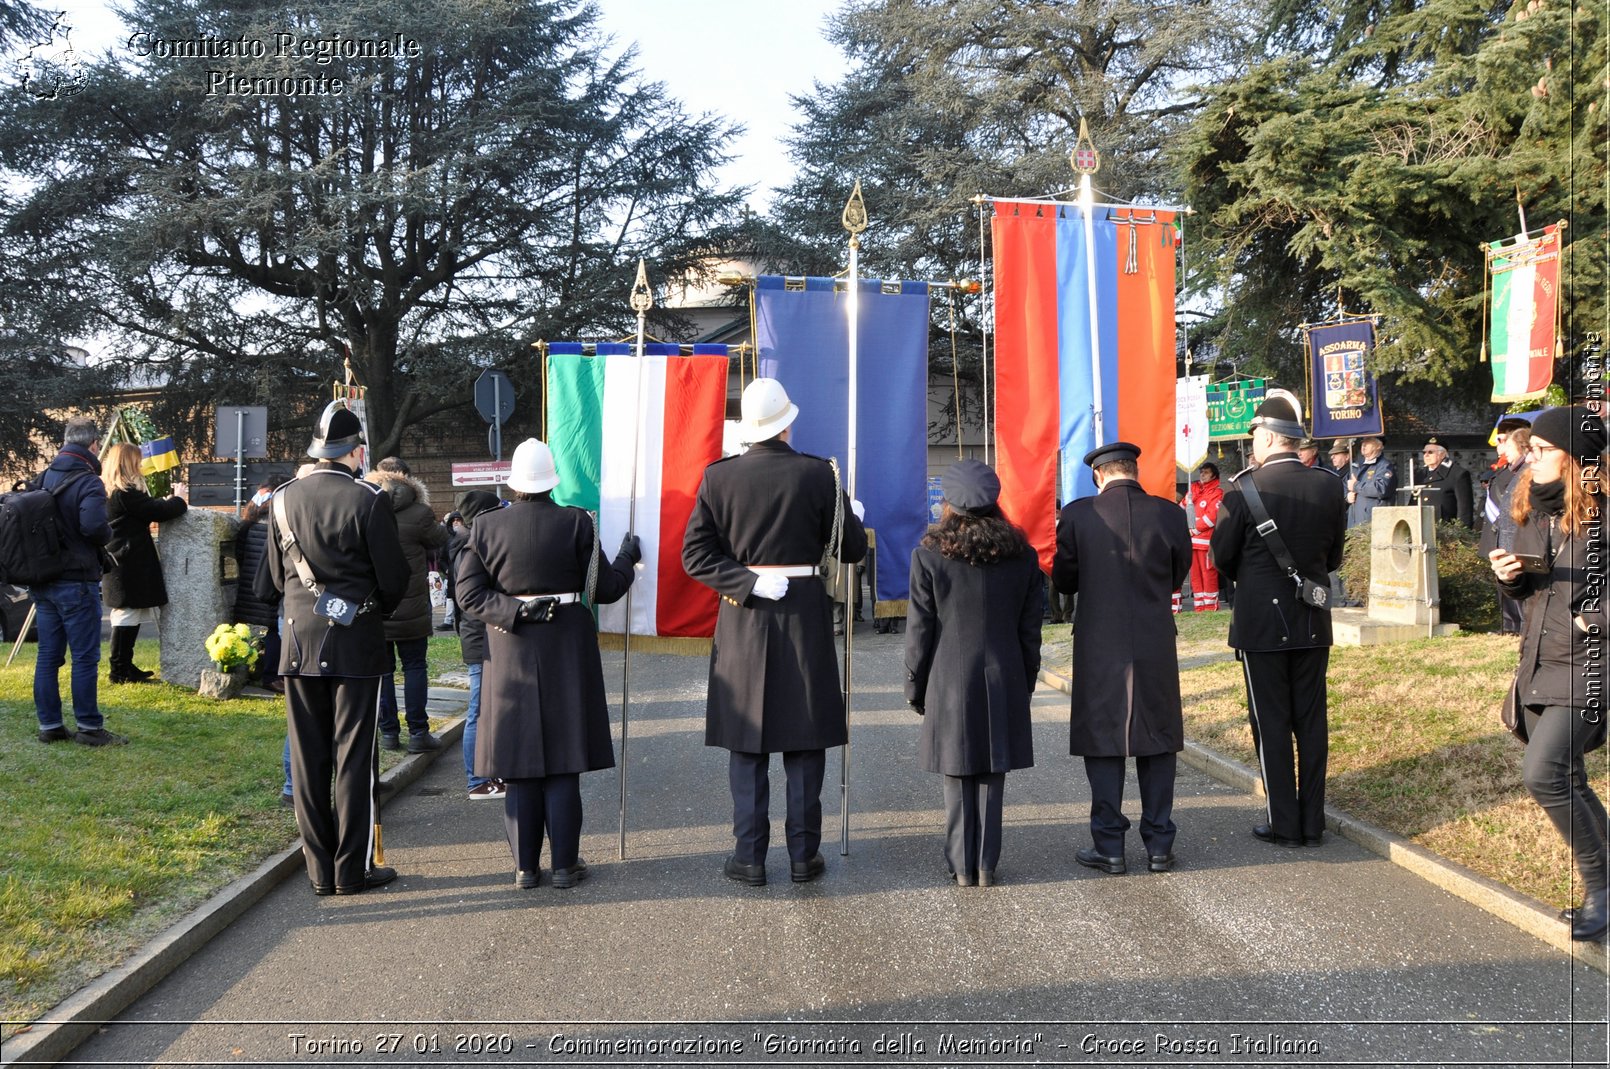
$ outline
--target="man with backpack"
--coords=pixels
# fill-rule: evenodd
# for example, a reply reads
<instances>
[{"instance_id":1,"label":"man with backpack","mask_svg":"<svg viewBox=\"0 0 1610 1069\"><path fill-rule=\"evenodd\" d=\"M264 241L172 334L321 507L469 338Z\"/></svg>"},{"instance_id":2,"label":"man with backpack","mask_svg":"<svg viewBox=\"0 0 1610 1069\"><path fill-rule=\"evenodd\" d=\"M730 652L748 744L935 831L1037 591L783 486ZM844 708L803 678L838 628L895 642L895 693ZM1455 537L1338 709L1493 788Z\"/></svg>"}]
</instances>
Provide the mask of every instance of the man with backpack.
<instances>
[{"instance_id":1,"label":"man with backpack","mask_svg":"<svg viewBox=\"0 0 1610 1069\"><path fill-rule=\"evenodd\" d=\"M99 474L100 433L93 419L77 416L66 423L63 446L42 477L41 488L54 494L58 522L60 571L53 580L28 584L37 609L38 647L33 689L41 743L71 740L87 746L124 745L129 739L106 729L98 705L97 678L101 638L101 548L113 538L106 514L107 495ZM70 690L76 732L69 732L64 723L58 671L71 650ZM47 555L50 547L40 546L37 552Z\"/></svg>"}]
</instances>

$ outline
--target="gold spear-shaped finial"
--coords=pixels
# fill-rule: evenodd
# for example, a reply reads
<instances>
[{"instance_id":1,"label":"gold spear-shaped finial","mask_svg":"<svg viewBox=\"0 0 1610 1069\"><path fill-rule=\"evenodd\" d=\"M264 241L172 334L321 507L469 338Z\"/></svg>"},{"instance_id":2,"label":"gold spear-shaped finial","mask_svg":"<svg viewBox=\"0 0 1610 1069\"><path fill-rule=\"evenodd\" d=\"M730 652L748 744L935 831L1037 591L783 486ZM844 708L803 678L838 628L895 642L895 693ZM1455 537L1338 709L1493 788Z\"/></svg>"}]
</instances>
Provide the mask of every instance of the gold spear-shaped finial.
<instances>
[{"instance_id":1,"label":"gold spear-shaped finial","mask_svg":"<svg viewBox=\"0 0 1610 1069\"><path fill-rule=\"evenodd\" d=\"M640 258L636 278L631 292L630 303L633 310L641 315L645 313L653 307L653 298L646 274L646 265L644 259Z\"/></svg>"},{"instance_id":2,"label":"gold spear-shaped finial","mask_svg":"<svg viewBox=\"0 0 1610 1069\"><path fill-rule=\"evenodd\" d=\"M1100 155L1097 151L1090 136L1086 119L1081 115L1078 137L1075 146L1070 156L1070 164L1074 171L1081 175L1094 175L1100 168Z\"/></svg>"},{"instance_id":3,"label":"gold spear-shaped finial","mask_svg":"<svg viewBox=\"0 0 1610 1069\"><path fill-rule=\"evenodd\" d=\"M855 183L850 197L843 210L841 221L845 230L849 232L851 243L858 245L860 233L868 228L868 219L858 178Z\"/></svg>"}]
</instances>

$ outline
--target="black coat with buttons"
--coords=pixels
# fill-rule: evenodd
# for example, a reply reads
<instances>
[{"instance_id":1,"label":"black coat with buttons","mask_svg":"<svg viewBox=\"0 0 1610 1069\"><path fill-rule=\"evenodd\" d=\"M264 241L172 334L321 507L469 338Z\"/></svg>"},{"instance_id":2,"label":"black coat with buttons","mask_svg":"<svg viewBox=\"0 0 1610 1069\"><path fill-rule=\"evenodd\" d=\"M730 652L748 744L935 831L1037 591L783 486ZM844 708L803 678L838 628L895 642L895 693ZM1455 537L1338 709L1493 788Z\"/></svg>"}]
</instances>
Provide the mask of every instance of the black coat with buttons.
<instances>
[{"instance_id":1,"label":"black coat with buttons","mask_svg":"<svg viewBox=\"0 0 1610 1069\"><path fill-rule=\"evenodd\" d=\"M1293 452L1272 454L1260 468L1245 470L1233 478L1225 496L1210 548L1217 567L1237 583L1228 645L1249 652L1273 652L1333 645L1330 608L1314 608L1298 599L1296 583L1278 566L1271 550L1252 519L1240 483L1253 478L1270 518L1274 520L1301 576L1328 587L1328 573L1340 567L1348 513L1343 482L1324 472L1305 467Z\"/></svg>"},{"instance_id":2,"label":"black coat with buttons","mask_svg":"<svg viewBox=\"0 0 1610 1069\"><path fill-rule=\"evenodd\" d=\"M746 453L707 466L683 540L683 565L689 576L720 593L707 693L706 745L750 754L824 749L846 743L848 730L832 627L832 604L825 583L817 577L789 578L785 597L775 602L752 594L758 576L748 565L817 565L831 537L836 503L843 510L839 560L858 563L866 556L867 535L846 494L835 492L834 473L826 460L794 451L784 440L773 439L752 445Z\"/></svg>"},{"instance_id":3,"label":"black coat with buttons","mask_svg":"<svg viewBox=\"0 0 1610 1069\"><path fill-rule=\"evenodd\" d=\"M1603 709L1607 628L1610 624L1605 602L1610 580L1606 575L1607 541L1603 519L1606 501L1599 499L1599 520L1589 522L1584 530L1568 537L1561 532L1558 518L1533 511L1517 529L1513 552L1553 560L1548 575L1522 572L1512 582L1500 582L1498 587L1511 597L1525 602L1525 621L1515 684L1520 704L1534 707L1561 706L1583 709L1595 698ZM1574 623L1579 615L1590 630L1585 632Z\"/></svg>"},{"instance_id":4,"label":"black coat with buttons","mask_svg":"<svg viewBox=\"0 0 1610 1069\"><path fill-rule=\"evenodd\" d=\"M267 566L257 574L257 591L266 601L284 596L284 624L280 670L283 675L351 677L376 677L392 673L393 667L384 634L384 616L395 608L406 592L410 575L389 498L380 488L358 479L346 467L325 460L306 476L290 481L274 493L284 504L287 522L320 588L350 602L373 605L345 627L313 612L317 596L302 583L291 556L282 548L282 531L274 508L269 509Z\"/></svg>"},{"instance_id":5,"label":"black coat with buttons","mask_svg":"<svg viewBox=\"0 0 1610 1069\"><path fill-rule=\"evenodd\" d=\"M104 573L102 580L103 599L107 607L133 609L164 606L169 602L159 559L149 525L175 519L187 510L187 502L174 496L155 500L146 492L134 489L119 489L108 494L106 512L113 536L107 547L118 559L118 567Z\"/></svg>"},{"instance_id":6,"label":"black coat with buttons","mask_svg":"<svg viewBox=\"0 0 1610 1069\"><path fill-rule=\"evenodd\" d=\"M455 591L460 608L485 624L487 644L474 762L475 774L490 778L529 779L609 768L615 763L593 610L579 600L557 606L549 622L526 621L518 616L524 604L516 595L583 593L596 539L592 517L583 509L557 505L547 498L514 503L476 518L456 566ZM596 602L610 604L624 596L635 577L630 557L620 554L612 564L598 551L596 561Z\"/></svg>"}]
</instances>

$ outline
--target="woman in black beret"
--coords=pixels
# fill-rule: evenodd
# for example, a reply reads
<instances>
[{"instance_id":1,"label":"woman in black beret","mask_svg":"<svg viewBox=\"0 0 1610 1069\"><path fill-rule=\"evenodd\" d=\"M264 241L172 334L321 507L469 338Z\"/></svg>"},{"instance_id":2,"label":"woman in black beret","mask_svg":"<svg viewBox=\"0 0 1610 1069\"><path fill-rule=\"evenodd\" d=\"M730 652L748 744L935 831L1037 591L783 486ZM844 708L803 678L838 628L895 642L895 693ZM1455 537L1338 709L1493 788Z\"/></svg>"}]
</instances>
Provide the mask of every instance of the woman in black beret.
<instances>
[{"instance_id":1,"label":"woman in black beret","mask_svg":"<svg viewBox=\"0 0 1610 1069\"><path fill-rule=\"evenodd\" d=\"M1604 471L1606 435L1603 419L1585 407L1553 408L1534 419L1529 450L1530 466L1519 476L1513 495L1513 515L1517 525L1512 549L1495 548L1488 554L1501 591L1525 603L1525 622L1512 699L1520 733L1527 742L1522 774L1528 790L1569 845L1583 884L1583 904L1565 912L1574 940L1602 940L1610 926L1610 826L1604 805L1591 787L1583 755L1603 745L1606 738L1606 552Z\"/></svg>"},{"instance_id":2,"label":"woman in black beret","mask_svg":"<svg viewBox=\"0 0 1610 1069\"><path fill-rule=\"evenodd\" d=\"M944 499L940 523L930 528L912 554L906 640L906 700L922 717L918 759L921 768L944 776L947 868L960 886L992 885L1000 853L1005 772L1033 766L1029 702L1039 671L1044 577L1025 534L1002 514L997 504L1001 484L993 471L974 459L954 464L941 479Z\"/></svg>"}]
</instances>

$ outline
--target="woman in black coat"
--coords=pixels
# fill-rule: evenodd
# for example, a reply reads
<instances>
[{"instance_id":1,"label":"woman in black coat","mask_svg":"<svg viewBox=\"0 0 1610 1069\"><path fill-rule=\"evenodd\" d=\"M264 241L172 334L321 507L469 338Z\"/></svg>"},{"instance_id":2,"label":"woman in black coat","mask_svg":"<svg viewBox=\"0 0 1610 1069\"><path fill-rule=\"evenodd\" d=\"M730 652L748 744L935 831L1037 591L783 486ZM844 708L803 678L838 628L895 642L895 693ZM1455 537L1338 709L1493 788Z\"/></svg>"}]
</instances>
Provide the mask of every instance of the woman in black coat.
<instances>
[{"instance_id":1,"label":"woman in black coat","mask_svg":"<svg viewBox=\"0 0 1610 1069\"><path fill-rule=\"evenodd\" d=\"M1602 940L1610 928L1610 820L1588 777L1584 754L1605 744L1607 587L1604 474L1606 433L1602 419L1583 407L1550 409L1537 417L1532 426L1529 468L1520 476L1513 494L1513 515L1518 524L1512 551L1496 547L1488 555L1502 592L1525 603L1525 622L1512 699L1527 741L1522 773L1526 787L1570 847L1584 887L1583 904L1566 914L1575 940Z\"/></svg>"},{"instance_id":2,"label":"woman in black coat","mask_svg":"<svg viewBox=\"0 0 1610 1069\"><path fill-rule=\"evenodd\" d=\"M107 493L107 515L113 537L107 548L117 559L117 565L102 574L103 599L110 612L109 680L113 683L141 683L149 681L154 673L137 668L132 659L140 625L157 622L156 610L169 602L158 557L149 525L173 519L186 512L187 502L176 497L152 500L140 469L140 447L120 442L108 448L102 458L102 471Z\"/></svg>"},{"instance_id":3,"label":"woman in black coat","mask_svg":"<svg viewBox=\"0 0 1610 1069\"><path fill-rule=\"evenodd\" d=\"M550 498L559 478L546 444L530 438L515 450L507 485L515 492L511 506L479 515L459 559L455 589L461 609L487 624L487 660L484 666L474 768L482 776L504 780L506 830L517 867L516 886L537 887L544 826L550 841L553 886L568 889L587 877L587 865L578 855L582 812L578 774L615 765L594 616L584 599L592 571L595 603L612 603L624 595L634 579L633 564L642 557L635 536L627 535L612 565L596 549L595 523L585 510L557 505Z\"/></svg>"},{"instance_id":4,"label":"woman in black coat","mask_svg":"<svg viewBox=\"0 0 1610 1069\"><path fill-rule=\"evenodd\" d=\"M954 464L943 477L944 504L940 523L929 530L912 554L906 640L906 700L923 716L918 757L920 768L944 775L947 868L960 886L992 885L1000 853L1005 772L1033 766L1029 703L1039 670L1044 579L1035 554L1022 531L1008 521L996 505L1001 484L993 471L974 459Z\"/></svg>"}]
</instances>

